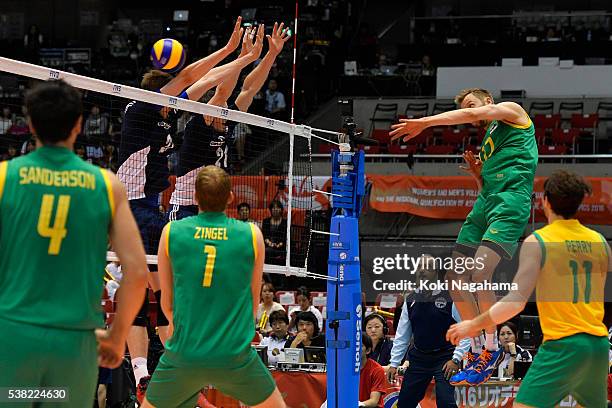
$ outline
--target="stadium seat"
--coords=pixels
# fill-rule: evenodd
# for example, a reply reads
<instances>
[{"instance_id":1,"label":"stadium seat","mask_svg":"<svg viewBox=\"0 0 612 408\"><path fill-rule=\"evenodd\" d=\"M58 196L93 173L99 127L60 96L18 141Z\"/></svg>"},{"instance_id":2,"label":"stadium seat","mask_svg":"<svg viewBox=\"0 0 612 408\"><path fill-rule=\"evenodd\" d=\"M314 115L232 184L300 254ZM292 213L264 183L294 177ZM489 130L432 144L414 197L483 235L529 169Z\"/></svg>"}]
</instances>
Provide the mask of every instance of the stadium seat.
<instances>
[{"instance_id":1,"label":"stadium seat","mask_svg":"<svg viewBox=\"0 0 612 408\"><path fill-rule=\"evenodd\" d=\"M457 109L457 105L453 102L437 102L433 105L432 114L433 115L434 115Z\"/></svg>"},{"instance_id":2,"label":"stadium seat","mask_svg":"<svg viewBox=\"0 0 612 408\"><path fill-rule=\"evenodd\" d=\"M569 145L574 146L576 140L580 134L579 129L554 129L552 133L552 142L556 145Z\"/></svg>"},{"instance_id":3,"label":"stadium seat","mask_svg":"<svg viewBox=\"0 0 612 408\"><path fill-rule=\"evenodd\" d=\"M538 151L539 155L561 155L566 153L567 151L567 146L563 145L549 146L544 145L540 145L539 147L538 145Z\"/></svg>"},{"instance_id":4,"label":"stadium seat","mask_svg":"<svg viewBox=\"0 0 612 408\"><path fill-rule=\"evenodd\" d=\"M365 154L380 154L381 150L381 147L379 146L363 146L363 150Z\"/></svg>"},{"instance_id":5,"label":"stadium seat","mask_svg":"<svg viewBox=\"0 0 612 408\"><path fill-rule=\"evenodd\" d=\"M559 113L563 119L568 119L572 116L576 114L581 115L584 113L584 102L561 102L559 108Z\"/></svg>"},{"instance_id":6,"label":"stadium seat","mask_svg":"<svg viewBox=\"0 0 612 408\"><path fill-rule=\"evenodd\" d=\"M384 104L386 103L377 103L375 107L374 111L370 120L371 125L369 130L368 135L371 135L377 124L382 122L389 124L384 129L389 129L391 124L396 121L397 117L398 104L396 103Z\"/></svg>"},{"instance_id":7,"label":"stadium seat","mask_svg":"<svg viewBox=\"0 0 612 408\"><path fill-rule=\"evenodd\" d=\"M322 307L326 306L327 298L327 292L311 292L311 302L313 306L318 307Z\"/></svg>"},{"instance_id":8,"label":"stadium seat","mask_svg":"<svg viewBox=\"0 0 612 408\"><path fill-rule=\"evenodd\" d=\"M428 115L429 107L429 103L408 103L405 108L404 115L400 115L404 118L420 118Z\"/></svg>"},{"instance_id":9,"label":"stadium seat","mask_svg":"<svg viewBox=\"0 0 612 408\"><path fill-rule=\"evenodd\" d=\"M280 304L284 306L287 305L295 305L296 303L296 296L297 292L295 291L277 291L275 294L276 298Z\"/></svg>"},{"instance_id":10,"label":"stadium seat","mask_svg":"<svg viewBox=\"0 0 612 408\"><path fill-rule=\"evenodd\" d=\"M334 145L327 143L323 143L319 145L318 152L321 154L332 154L330 153L334 150L338 150L338 147Z\"/></svg>"},{"instance_id":11,"label":"stadium seat","mask_svg":"<svg viewBox=\"0 0 612 408\"><path fill-rule=\"evenodd\" d=\"M400 294L390 293L379 293L376 298L375 302L375 306L386 311L393 312L398 308L402 306L403 298Z\"/></svg>"},{"instance_id":12,"label":"stadium seat","mask_svg":"<svg viewBox=\"0 0 612 408\"><path fill-rule=\"evenodd\" d=\"M532 102L529 109L529 115L532 116L537 113L544 114L548 114L552 115L553 114L554 106L554 102L552 101L547 101L545 102Z\"/></svg>"},{"instance_id":13,"label":"stadium seat","mask_svg":"<svg viewBox=\"0 0 612 408\"><path fill-rule=\"evenodd\" d=\"M596 113L598 114L599 119L606 121L608 121L612 120L612 102L599 102Z\"/></svg>"},{"instance_id":14,"label":"stadium seat","mask_svg":"<svg viewBox=\"0 0 612 408\"><path fill-rule=\"evenodd\" d=\"M389 143L390 143L391 136L389 134L389 130L383 129L374 129L372 132L371 138L376 140L380 143L385 145Z\"/></svg>"},{"instance_id":15,"label":"stadium seat","mask_svg":"<svg viewBox=\"0 0 612 408\"><path fill-rule=\"evenodd\" d=\"M451 154L455 152L456 147L451 145L430 145L425 148L425 154L438 155L442 155Z\"/></svg>"},{"instance_id":16,"label":"stadium seat","mask_svg":"<svg viewBox=\"0 0 612 408\"><path fill-rule=\"evenodd\" d=\"M474 153L478 153L480 150L480 146L478 145L466 145L463 151L470 151Z\"/></svg>"},{"instance_id":17,"label":"stadium seat","mask_svg":"<svg viewBox=\"0 0 612 408\"><path fill-rule=\"evenodd\" d=\"M388 148L388 153L393 154L405 154L407 155L411 153L413 154L416 153L417 149L417 145L411 144L407 145L391 144Z\"/></svg>"},{"instance_id":18,"label":"stadium seat","mask_svg":"<svg viewBox=\"0 0 612 408\"><path fill-rule=\"evenodd\" d=\"M535 133L536 143L539 144L545 144L546 138L546 129L544 128L537 128L535 129Z\"/></svg>"},{"instance_id":19,"label":"stadium seat","mask_svg":"<svg viewBox=\"0 0 612 408\"><path fill-rule=\"evenodd\" d=\"M442 139L444 144L455 145L459 145L463 146L467 137L469 133L467 129L458 129L450 127L444 129L442 133Z\"/></svg>"},{"instance_id":20,"label":"stadium seat","mask_svg":"<svg viewBox=\"0 0 612 408\"><path fill-rule=\"evenodd\" d=\"M561 121L561 114L536 114L533 120L535 128L548 129L553 129L558 128Z\"/></svg>"},{"instance_id":21,"label":"stadium seat","mask_svg":"<svg viewBox=\"0 0 612 408\"><path fill-rule=\"evenodd\" d=\"M596 113L593 114L573 114L571 118L571 124L572 128L596 131L599 121L599 115Z\"/></svg>"}]
</instances>

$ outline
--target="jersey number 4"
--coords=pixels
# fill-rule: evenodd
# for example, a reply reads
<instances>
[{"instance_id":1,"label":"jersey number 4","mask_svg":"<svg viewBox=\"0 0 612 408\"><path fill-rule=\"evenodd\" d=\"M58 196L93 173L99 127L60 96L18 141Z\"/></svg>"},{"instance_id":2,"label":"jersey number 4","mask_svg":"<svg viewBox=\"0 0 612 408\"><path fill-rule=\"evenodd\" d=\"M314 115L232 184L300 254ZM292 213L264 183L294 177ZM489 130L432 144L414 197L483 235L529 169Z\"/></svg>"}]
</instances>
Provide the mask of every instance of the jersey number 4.
<instances>
[{"instance_id":1,"label":"jersey number 4","mask_svg":"<svg viewBox=\"0 0 612 408\"><path fill-rule=\"evenodd\" d=\"M51 228L51 221L56 196L52 194L44 194L41 205L40 210L37 229L38 234L42 237L50 239L48 250L48 255L58 255L61 248L61 244L67 233L66 226L66 222L70 205L71 196L67 195L60 195L53 225Z\"/></svg>"},{"instance_id":2,"label":"jersey number 4","mask_svg":"<svg viewBox=\"0 0 612 408\"><path fill-rule=\"evenodd\" d=\"M204 249L204 253L207 255L206 259L206 263L203 280L202 285L204 287L211 287L214 268L215 264L216 256L216 247L209 245L205 245Z\"/></svg>"}]
</instances>

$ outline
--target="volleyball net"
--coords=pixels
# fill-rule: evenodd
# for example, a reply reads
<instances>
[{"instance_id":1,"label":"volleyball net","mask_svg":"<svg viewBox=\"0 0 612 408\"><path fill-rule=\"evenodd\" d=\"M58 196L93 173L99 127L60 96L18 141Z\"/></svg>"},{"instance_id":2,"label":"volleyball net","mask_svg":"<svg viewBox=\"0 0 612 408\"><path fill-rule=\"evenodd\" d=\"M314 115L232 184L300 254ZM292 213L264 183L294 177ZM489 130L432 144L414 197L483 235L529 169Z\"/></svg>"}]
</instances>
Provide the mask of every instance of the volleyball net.
<instances>
[{"instance_id":1,"label":"volleyball net","mask_svg":"<svg viewBox=\"0 0 612 408\"><path fill-rule=\"evenodd\" d=\"M152 223L151 228L160 228L155 223L173 219L172 211L196 205L193 196L195 179L198 169L205 165L216 165L225 169L231 176L235 200L226 210L227 216L258 223L268 242L264 272L326 278L327 272L309 270L314 193L311 163L311 140L313 136L333 142L337 133L294 124L257 115L171 96L0 57L0 105L3 109L0 125L0 156L9 159L33 150L35 145L26 123L23 102L25 92L38 81L61 79L81 90L84 104L83 127L75 145L75 152L84 159L118 173L125 185L129 199L157 200L159 219ZM147 253L149 264L157 264L156 253ZM109 261L118 259L113 252L108 252ZM235 94L227 101L231 108ZM327 137L316 136L314 132L324 133Z\"/></svg>"}]
</instances>

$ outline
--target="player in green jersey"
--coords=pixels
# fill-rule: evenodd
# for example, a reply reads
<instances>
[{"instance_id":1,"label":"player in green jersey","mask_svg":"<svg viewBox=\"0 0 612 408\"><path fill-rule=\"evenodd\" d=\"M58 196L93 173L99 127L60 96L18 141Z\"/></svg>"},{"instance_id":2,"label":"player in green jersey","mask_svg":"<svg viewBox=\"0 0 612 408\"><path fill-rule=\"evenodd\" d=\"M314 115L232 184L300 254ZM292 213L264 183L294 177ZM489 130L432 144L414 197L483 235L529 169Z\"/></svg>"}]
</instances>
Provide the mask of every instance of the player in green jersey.
<instances>
[{"instance_id":1,"label":"player in green jersey","mask_svg":"<svg viewBox=\"0 0 612 408\"><path fill-rule=\"evenodd\" d=\"M477 159L471 151L463 154L468 167L461 167L475 178L480 193L457 238L453 256L457 259L461 258L467 270L462 274L452 270L448 272L447 279L458 282L490 282L494 271L502 257L511 258L529 219L534 178L538 157L533 123L521 106L513 102L494 103L493 98L489 91L477 88L462 90L455 100L460 109L418 119L404 119L392 127L392 140L402 137L406 141L416 136L426 128L436 126L465 124L469 123L487 129ZM467 383L476 385L486 381L503 355L499 349L495 325L485 328L485 334L472 339L472 355L468 356L469 366L451 379L452 384ZM495 292L487 290L478 291L478 304L471 292L454 289L450 291L463 321L473 319L480 313L486 312L496 301ZM464 263L467 257L473 257L475 262Z\"/></svg>"},{"instance_id":2,"label":"player in green jersey","mask_svg":"<svg viewBox=\"0 0 612 408\"><path fill-rule=\"evenodd\" d=\"M222 168L207 165L197 174L195 196L200 214L171 222L165 226L159 246L158 265L162 290L162 307L169 321L172 334L166 344L166 349L149 384L143 407L194 407L200 390L205 384L211 384L224 393L254 407L285 407L284 402L269 372L250 345L255 333L255 319L262 279L265 251L262 233L256 225L227 217L223 212L233 200L230 177Z\"/></svg>"},{"instance_id":3,"label":"player in green jersey","mask_svg":"<svg viewBox=\"0 0 612 408\"><path fill-rule=\"evenodd\" d=\"M90 406L96 387L98 364L111 368L118 366L123 358L128 330L143 300L147 271L144 250L122 185L113 174L86 162L73 153L73 145L82 127L82 104L79 91L62 81L50 81L38 85L26 94L25 104L30 129L36 138L37 148L33 153L0 163L0 324L3 334L0 338L0 387L21 388L66 387L69 407ZM132 295L121 299L113 325L108 331L100 329L103 325L100 303L103 288L101 284L109 237L123 265L125 273L120 292ZM100 356L96 360L96 346Z\"/></svg>"}]
</instances>

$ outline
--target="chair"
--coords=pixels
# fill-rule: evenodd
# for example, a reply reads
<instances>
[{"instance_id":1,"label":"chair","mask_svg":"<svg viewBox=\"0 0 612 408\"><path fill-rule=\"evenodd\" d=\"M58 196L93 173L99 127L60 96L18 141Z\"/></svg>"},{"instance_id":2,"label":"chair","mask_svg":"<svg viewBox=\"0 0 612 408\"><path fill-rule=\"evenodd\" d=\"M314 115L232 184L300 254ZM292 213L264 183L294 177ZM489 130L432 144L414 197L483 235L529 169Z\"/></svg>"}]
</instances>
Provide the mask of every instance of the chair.
<instances>
[{"instance_id":1,"label":"chair","mask_svg":"<svg viewBox=\"0 0 612 408\"><path fill-rule=\"evenodd\" d=\"M534 113L535 110L538 113L548 114L552 115L553 114L554 106L554 102L552 101L548 101L546 102L532 102L529 109L529 114L531 117Z\"/></svg>"},{"instance_id":2,"label":"chair","mask_svg":"<svg viewBox=\"0 0 612 408\"><path fill-rule=\"evenodd\" d=\"M581 137L592 138L593 142L593 154L597 153L596 152L596 142L598 133L599 119L599 115L596 113L592 114L573 114L570 121L572 128L578 129Z\"/></svg>"},{"instance_id":3,"label":"chair","mask_svg":"<svg viewBox=\"0 0 612 408\"><path fill-rule=\"evenodd\" d=\"M566 153L567 151L567 146L563 145L549 146L542 145L538 146L538 151L539 155L562 155Z\"/></svg>"},{"instance_id":4,"label":"chair","mask_svg":"<svg viewBox=\"0 0 612 408\"><path fill-rule=\"evenodd\" d=\"M443 113L448 111L457 109L457 105L453 102L437 102L433 105L432 114L433 115Z\"/></svg>"},{"instance_id":5,"label":"chair","mask_svg":"<svg viewBox=\"0 0 612 408\"><path fill-rule=\"evenodd\" d=\"M375 305L379 308L390 312L394 312L396 308L400 307L402 306L403 298L400 294L388 293L379 293L376 298Z\"/></svg>"},{"instance_id":6,"label":"chair","mask_svg":"<svg viewBox=\"0 0 612 408\"><path fill-rule=\"evenodd\" d=\"M374 110L372 117L370 119L371 123L369 133L371 136L372 130L376 128L376 124L381 122L390 124L386 129L388 129L392 123L396 121L397 116L398 104L396 103L387 104L381 103L377 103Z\"/></svg>"},{"instance_id":7,"label":"chair","mask_svg":"<svg viewBox=\"0 0 612 408\"><path fill-rule=\"evenodd\" d=\"M561 114L535 114L533 121L535 128L548 129L554 129L558 127L561 121Z\"/></svg>"},{"instance_id":8,"label":"chair","mask_svg":"<svg viewBox=\"0 0 612 408\"><path fill-rule=\"evenodd\" d=\"M296 303L296 291L277 291L275 295L281 305L286 306L291 305L295 305Z\"/></svg>"},{"instance_id":9,"label":"chair","mask_svg":"<svg viewBox=\"0 0 612 408\"><path fill-rule=\"evenodd\" d=\"M405 154L407 155L411 153L413 154L416 153L417 149L417 145L411 144L407 145L391 144L393 145L389 145L388 152L391 154Z\"/></svg>"},{"instance_id":10,"label":"chair","mask_svg":"<svg viewBox=\"0 0 612 408\"><path fill-rule=\"evenodd\" d=\"M386 145L390 143L391 136L389 134L389 130L383 129L374 129L372 132L371 138L376 140L380 143L384 145Z\"/></svg>"},{"instance_id":11,"label":"chair","mask_svg":"<svg viewBox=\"0 0 612 408\"><path fill-rule=\"evenodd\" d=\"M536 128L535 130L535 134L536 142L539 144L544 144L546 140L546 129L542 128Z\"/></svg>"},{"instance_id":12,"label":"chair","mask_svg":"<svg viewBox=\"0 0 612 408\"><path fill-rule=\"evenodd\" d=\"M552 133L552 142L556 145L564 145L566 146L571 145L574 152L575 152L575 146L576 140L580 135L579 129L554 129Z\"/></svg>"},{"instance_id":13,"label":"chair","mask_svg":"<svg viewBox=\"0 0 612 408\"><path fill-rule=\"evenodd\" d=\"M599 118L603 121L607 121L612 120L612 102L599 102L598 105L596 113L598 114Z\"/></svg>"},{"instance_id":14,"label":"chair","mask_svg":"<svg viewBox=\"0 0 612 408\"><path fill-rule=\"evenodd\" d=\"M445 144L454 145L459 145L463 146L467 137L469 133L467 129L458 129L450 127L444 129L442 133L442 139Z\"/></svg>"},{"instance_id":15,"label":"chair","mask_svg":"<svg viewBox=\"0 0 612 408\"><path fill-rule=\"evenodd\" d=\"M380 154L381 150L380 146L363 146L363 150L365 154Z\"/></svg>"},{"instance_id":16,"label":"chair","mask_svg":"<svg viewBox=\"0 0 612 408\"><path fill-rule=\"evenodd\" d=\"M454 153L456 147L451 145L430 145L425 148L425 154L436 155L448 155Z\"/></svg>"},{"instance_id":17,"label":"chair","mask_svg":"<svg viewBox=\"0 0 612 408\"><path fill-rule=\"evenodd\" d=\"M312 305L318 308L320 308L321 313L322 311L321 309L325 307L327 303L327 292L311 292L311 299Z\"/></svg>"},{"instance_id":18,"label":"chair","mask_svg":"<svg viewBox=\"0 0 612 408\"><path fill-rule=\"evenodd\" d=\"M559 106L559 113L563 119L568 119L574 114L584 114L584 102L561 102Z\"/></svg>"},{"instance_id":19,"label":"chair","mask_svg":"<svg viewBox=\"0 0 612 408\"><path fill-rule=\"evenodd\" d=\"M321 154L332 154L330 153L334 150L338 150L338 147L334 145L327 143L323 143L319 145L318 152Z\"/></svg>"},{"instance_id":20,"label":"chair","mask_svg":"<svg viewBox=\"0 0 612 408\"><path fill-rule=\"evenodd\" d=\"M405 109L403 117L407 118L418 118L422 117L427 116L429 109L429 103L408 103Z\"/></svg>"}]
</instances>

